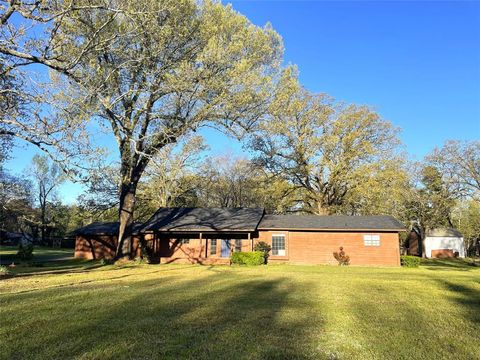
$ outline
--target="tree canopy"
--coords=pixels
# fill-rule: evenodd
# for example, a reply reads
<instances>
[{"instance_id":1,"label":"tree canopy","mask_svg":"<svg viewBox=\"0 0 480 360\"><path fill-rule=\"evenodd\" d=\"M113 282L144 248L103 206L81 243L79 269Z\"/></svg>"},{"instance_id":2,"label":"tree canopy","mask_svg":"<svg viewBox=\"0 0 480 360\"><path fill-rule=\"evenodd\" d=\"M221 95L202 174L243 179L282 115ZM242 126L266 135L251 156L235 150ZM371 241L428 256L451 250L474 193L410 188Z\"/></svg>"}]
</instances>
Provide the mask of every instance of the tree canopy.
<instances>
[{"instance_id":1,"label":"tree canopy","mask_svg":"<svg viewBox=\"0 0 480 360\"><path fill-rule=\"evenodd\" d=\"M301 87L292 68L285 71L278 85L278 89L270 106L269 116L261 123L257 132L253 135L252 148L256 154L257 163L266 168L271 172L286 179L299 190L301 211L319 214L330 214L339 211L352 191L368 180L374 174L386 176L388 170L396 160L394 151L399 143L396 129L368 107L337 103L322 94L313 94Z\"/></svg>"},{"instance_id":2,"label":"tree canopy","mask_svg":"<svg viewBox=\"0 0 480 360\"><path fill-rule=\"evenodd\" d=\"M471 245L480 238L476 218L480 196L480 142L452 140L437 148L418 164L411 164L402 150L398 129L368 106L338 102L325 94L313 93L302 86L295 66L282 66L283 46L280 36L268 25L260 28L222 2L211 0L111 1L107 0L33 1L5 1L0 3L0 172L2 218L7 212L10 220L1 222L11 227L20 218L45 226L52 216L61 219L63 231L93 219L120 220L118 257L132 256L131 233L133 221L147 217L159 206L259 206L276 213L291 212L322 214L390 214L424 231L435 226L456 226L466 233ZM2 166L15 139L33 144L50 156L36 158L34 175L28 181L3 170ZM203 151L208 147L197 133L203 127L212 127L243 142L252 158L227 156L203 157ZM60 169L72 178L87 183L87 191L71 209L72 216L64 216L64 205L47 198L62 179ZM38 185L39 204L35 204L29 181ZM104 149L99 137L113 140L114 148ZM48 75L35 72L40 68L48 71Z\"/></svg>"},{"instance_id":3,"label":"tree canopy","mask_svg":"<svg viewBox=\"0 0 480 360\"><path fill-rule=\"evenodd\" d=\"M51 146L69 158L85 151L88 137L88 125L103 129L115 137L120 158L119 210L120 230L119 255L131 253L130 237L138 183L151 158L159 150L207 124L218 127L239 137L248 130L265 111L265 106L283 51L280 37L268 26L262 28L255 26L228 6L212 1L151 1L145 0L114 2L98 0L65 2L47 1L43 3L10 3L0 16L2 27L0 50L10 60L7 67L18 68L33 63L41 64L51 69L56 91L48 99L54 111L47 115L37 112L35 117L21 117L8 123L9 133L44 148ZM34 31L22 31L10 19L15 12L31 23L32 29L43 33L32 42L27 39Z\"/></svg>"}]
</instances>

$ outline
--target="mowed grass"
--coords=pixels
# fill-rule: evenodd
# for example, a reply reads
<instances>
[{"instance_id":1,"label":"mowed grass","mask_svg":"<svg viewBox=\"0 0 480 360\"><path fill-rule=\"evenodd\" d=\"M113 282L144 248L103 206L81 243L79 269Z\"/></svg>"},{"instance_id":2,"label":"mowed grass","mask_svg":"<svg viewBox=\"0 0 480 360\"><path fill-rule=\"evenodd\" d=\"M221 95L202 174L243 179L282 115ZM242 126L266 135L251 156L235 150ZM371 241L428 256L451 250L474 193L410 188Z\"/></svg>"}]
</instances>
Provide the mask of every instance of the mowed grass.
<instances>
[{"instance_id":1,"label":"mowed grass","mask_svg":"<svg viewBox=\"0 0 480 360\"><path fill-rule=\"evenodd\" d=\"M100 262L88 261L81 259L76 259L73 257L74 253L74 249L41 247L35 247L33 252L34 256L32 260L25 262L20 261L17 256L18 248L17 246L0 246L0 265L7 266L13 264L16 266L12 268L9 267L9 271L14 274L33 273L42 273L53 272L58 273L91 269L99 266Z\"/></svg>"},{"instance_id":2,"label":"mowed grass","mask_svg":"<svg viewBox=\"0 0 480 360\"><path fill-rule=\"evenodd\" d=\"M0 280L0 358L8 359L290 359L480 359L480 270L462 262L447 262L440 263L430 262L418 269L279 265L254 267L175 265L137 265L90 267L80 264L77 268L59 269L59 273L31 272Z\"/></svg>"}]
</instances>

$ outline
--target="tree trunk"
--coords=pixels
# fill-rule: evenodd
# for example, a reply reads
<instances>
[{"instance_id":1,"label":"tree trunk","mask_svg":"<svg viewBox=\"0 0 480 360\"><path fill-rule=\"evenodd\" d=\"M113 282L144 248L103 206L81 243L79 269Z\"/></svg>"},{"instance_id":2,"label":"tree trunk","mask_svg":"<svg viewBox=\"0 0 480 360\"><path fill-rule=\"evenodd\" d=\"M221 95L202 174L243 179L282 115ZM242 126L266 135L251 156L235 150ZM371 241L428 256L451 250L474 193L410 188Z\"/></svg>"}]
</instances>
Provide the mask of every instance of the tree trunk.
<instances>
[{"instance_id":1,"label":"tree trunk","mask_svg":"<svg viewBox=\"0 0 480 360\"><path fill-rule=\"evenodd\" d=\"M120 195L119 218L119 227L118 242L116 254L116 258L127 258L131 259L134 257L133 250L133 237L132 239L134 213L136 200L136 194L137 182L130 182L122 184Z\"/></svg>"},{"instance_id":2,"label":"tree trunk","mask_svg":"<svg viewBox=\"0 0 480 360\"><path fill-rule=\"evenodd\" d=\"M324 216L329 214L328 208L326 208L322 202L323 201L317 201L317 209L316 214L319 215Z\"/></svg>"},{"instance_id":3,"label":"tree trunk","mask_svg":"<svg viewBox=\"0 0 480 360\"><path fill-rule=\"evenodd\" d=\"M422 227L420 227L420 245L419 247L420 255L422 258L426 258L425 240L426 234L426 229L425 229Z\"/></svg>"},{"instance_id":4,"label":"tree trunk","mask_svg":"<svg viewBox=\"0 0 480 360\"><path fill-rule=\"evenodd\" d=\"M46 207L45 203L42 203L41 208L41 243L43 246L47 245L46 242L46 219Z\"/></svg>"}]
</instances>

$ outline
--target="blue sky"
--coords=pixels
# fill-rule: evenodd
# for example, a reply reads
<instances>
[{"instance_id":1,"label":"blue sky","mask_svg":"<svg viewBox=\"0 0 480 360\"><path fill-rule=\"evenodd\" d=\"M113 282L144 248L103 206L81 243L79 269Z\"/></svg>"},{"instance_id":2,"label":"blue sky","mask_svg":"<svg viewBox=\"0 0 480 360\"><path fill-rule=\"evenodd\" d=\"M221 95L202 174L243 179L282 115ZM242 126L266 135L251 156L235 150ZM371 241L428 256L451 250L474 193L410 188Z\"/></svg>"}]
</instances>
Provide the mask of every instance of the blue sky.
<instances>
[{"instance_id":1,"label":"blue sky","mask_svg":"<svg viewBox=\"0 0 480 360\"><path fill-rule=\"evenodd\" d=\"M263 26L268 21L283 38L285 47L285 62L298 65L302 82L310 91L327 93L338 100L370 105L386 119L402 129L401 138L412 158L419 159L436 146L440 145L447 139L471 140L480 138L480 2L387 1L373 2L356 1L352 2L298 1L233 1L232 6L255 24ZM238 143L212 130L203 132L213 154L225 153L242 154L242 150ZM28 165L34 151L29 147L16 149L8 166L13 172L20 172ZM81 189L79 185L66 184L61 191L65 202L73 202Z\"/></svg>"}]
</instances>

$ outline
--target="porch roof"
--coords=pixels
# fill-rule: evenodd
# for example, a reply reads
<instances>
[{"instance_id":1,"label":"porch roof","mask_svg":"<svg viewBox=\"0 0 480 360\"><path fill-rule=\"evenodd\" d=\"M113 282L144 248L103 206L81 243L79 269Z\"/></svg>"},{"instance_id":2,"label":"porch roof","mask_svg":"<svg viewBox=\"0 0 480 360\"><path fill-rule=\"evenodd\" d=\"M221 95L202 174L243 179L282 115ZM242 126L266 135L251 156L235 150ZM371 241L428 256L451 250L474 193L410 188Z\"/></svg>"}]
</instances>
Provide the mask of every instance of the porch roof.
<instances>
[{"instance_id":1,"label":"porch roof","mask_svg":"<svg viewBox=\"0 0 480 360\"><path fill-rule=\"evenodd\" d=\"M118 235L119 229L119 222L94 222L76 230L71 234L76 235ZM140 223L134 223L133 228L133 233L137 235L139 228L143 225Z\"/></svg>"},{"instance_id":2,"label":"porch roof","mask_svg":"<svg viewBox=\"0 0 480 360\"><path fill-rule=\"evenodd\" d=\"M173 208L160 208L144 225L140 230L142 232L232 232L251 232L255 231L262 218L264 211L262 208L182 208L177 207Z\"/></svg>"}]
</instances>

